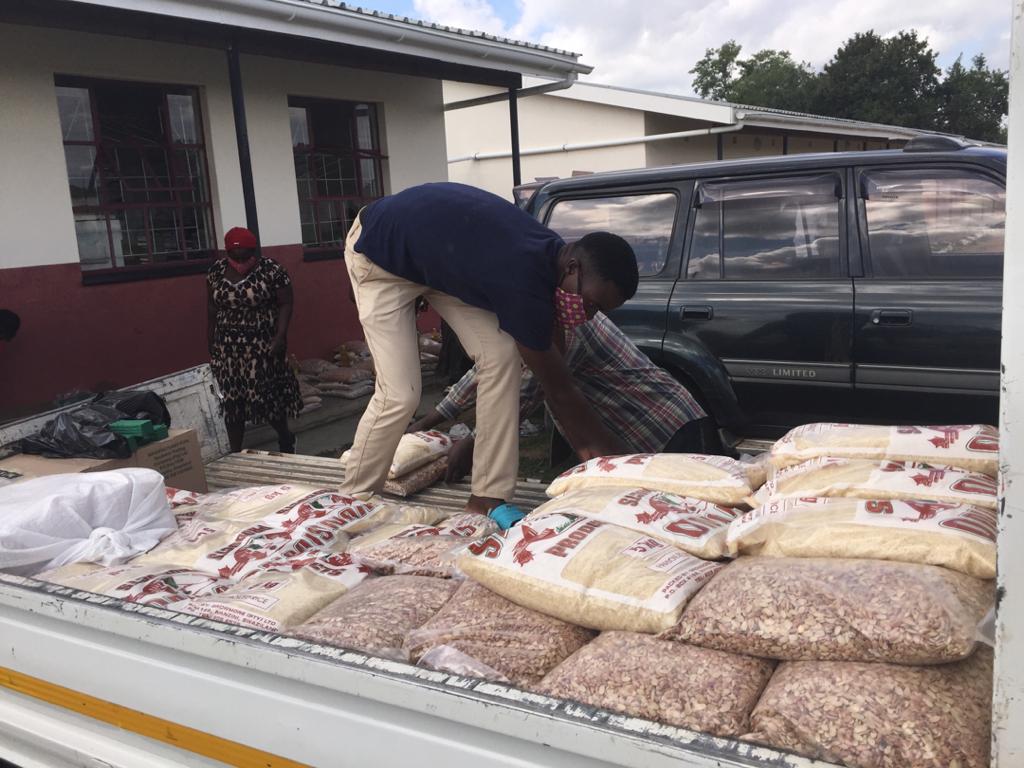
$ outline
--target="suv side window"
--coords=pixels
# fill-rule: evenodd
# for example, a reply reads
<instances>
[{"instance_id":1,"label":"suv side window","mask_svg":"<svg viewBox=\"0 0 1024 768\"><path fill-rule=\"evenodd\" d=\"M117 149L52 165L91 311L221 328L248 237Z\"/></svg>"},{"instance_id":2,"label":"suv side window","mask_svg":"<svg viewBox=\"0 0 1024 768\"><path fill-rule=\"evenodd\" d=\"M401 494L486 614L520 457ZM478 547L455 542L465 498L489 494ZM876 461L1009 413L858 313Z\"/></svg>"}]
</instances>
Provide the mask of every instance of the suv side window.
<instances>
[{"instance_id":1,"label":"suv side window","mask_svg":"<svg viewBox=\"0 0 1024 768\"><path fill-rule=\"evenodd\" d=\"M841 272L840 251L841 189L839 176L831 173L814 176L737 181L703 181L698 184L697 207L686 274L690 280L783 280L836 277Z\"/></svg>"},{"instance_id":2,"label":"suv side window","mask_svg":"<svg viewBox=\"0 0 1024 768\"><path fill-rule=\"evenodd\" d=\"M906 278L931 277L975 277L998 278L1002 276L1003 246L1005 223L1005 191L1003 185L983 174L966 169L867 170L862 176L861 188L865 211L872 272L875 277Z\"/></svg>"},{"instance_id":3,"label":"suv side window","mask_svg":"<svg viewBox=\"0 0 1024 768\"><path fill-rule=\"evenodd\" d=\"M608 231L623 237L633 248L637 257L640 277L658 275L666 265L678 207L676 194L669 192L558 200L548 216L547 225L569 242L594 231Z\"/></svg>"}]
</instances>

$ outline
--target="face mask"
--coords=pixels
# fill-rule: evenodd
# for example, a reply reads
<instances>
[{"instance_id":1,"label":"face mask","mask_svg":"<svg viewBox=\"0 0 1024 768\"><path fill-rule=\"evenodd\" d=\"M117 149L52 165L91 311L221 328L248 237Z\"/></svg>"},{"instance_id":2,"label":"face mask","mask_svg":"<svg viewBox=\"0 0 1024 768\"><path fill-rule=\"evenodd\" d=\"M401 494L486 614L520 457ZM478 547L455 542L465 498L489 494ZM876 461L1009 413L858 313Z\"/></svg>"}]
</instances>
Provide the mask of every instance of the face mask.
<instances>
[{"instance_id":1,"label":"face mask","mask_svg":"<svg viewBox=\"0 0 1024 768\"><path fill-rule=\"evenodd\" d=\"M257 260L254 256L244 261L237 261L229 257L230 263L233 269L240 275L244 277L255 267Z\"/></svg>"},{"instance_id":2,"label":"face mask","mask_svg":"<svg viewBox=\"0 0 1024 768\"><path fill-rule=\"evenodd\" d=\"M571 330L587 322L584 299L580 293L571 293L564 290L560 287L556 287L555 294L555 304L558 322L565 330ZM579 291L580 281L578 276L577 286Z\"/></svg>"}]
</instances>

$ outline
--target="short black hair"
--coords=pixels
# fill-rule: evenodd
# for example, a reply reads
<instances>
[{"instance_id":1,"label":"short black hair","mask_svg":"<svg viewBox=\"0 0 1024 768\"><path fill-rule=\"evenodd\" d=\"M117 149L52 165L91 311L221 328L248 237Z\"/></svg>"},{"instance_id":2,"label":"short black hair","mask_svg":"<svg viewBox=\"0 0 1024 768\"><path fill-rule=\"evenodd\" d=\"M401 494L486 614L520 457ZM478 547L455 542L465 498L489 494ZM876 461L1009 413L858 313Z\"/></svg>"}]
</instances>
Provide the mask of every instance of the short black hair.
<instances>
[{"instance_id":1,"label":"short black hair","mask_svg":"<svg viewBox=\"0 0 1024 768\"><path fill-rule=\"evenodd\" d=\"M20 327L21 323L19 316L12 311L5 309L0 309L0 339L8 340L13 339Z\"/></svg>"},{"instance_id":2,"label":"short black hair","mask_svg":"<svg viewBox=\"0 0 1024 768\"><path fill-rule=\"evenodd\" d=\"M636 256L630 244L620 236L607 232L591 232L574 243L585 252L584 262L602 278L611 281L616 285L625 301L630 300L635 294L638 286L639 276Z\"/></svg>"}]
</instances>

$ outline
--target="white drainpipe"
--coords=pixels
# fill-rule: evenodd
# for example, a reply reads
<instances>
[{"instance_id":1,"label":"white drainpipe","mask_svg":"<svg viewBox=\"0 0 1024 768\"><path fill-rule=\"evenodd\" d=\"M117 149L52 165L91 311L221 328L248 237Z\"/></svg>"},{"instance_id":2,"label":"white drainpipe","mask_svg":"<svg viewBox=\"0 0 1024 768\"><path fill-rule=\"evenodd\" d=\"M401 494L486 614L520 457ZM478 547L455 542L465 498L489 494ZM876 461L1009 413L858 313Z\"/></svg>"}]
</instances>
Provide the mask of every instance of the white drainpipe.
<instances>
[{"instance_id":1,"label":"white drainpipe","mask_svg":"<svg viewBox=\"0 0 1024 768\"><path fill-rule=\"evenodd\" d=\"M520 151L521 156L559 153L636 144L643 144L674 139L712 135L740 131L744 126L741 122L733 125L668 133L592 142L570 143L546 147L524 149ZM513 155L510 151L482 152L448 159L449 164L460 162L508 158Z\"/></svg>"}]
</instances>

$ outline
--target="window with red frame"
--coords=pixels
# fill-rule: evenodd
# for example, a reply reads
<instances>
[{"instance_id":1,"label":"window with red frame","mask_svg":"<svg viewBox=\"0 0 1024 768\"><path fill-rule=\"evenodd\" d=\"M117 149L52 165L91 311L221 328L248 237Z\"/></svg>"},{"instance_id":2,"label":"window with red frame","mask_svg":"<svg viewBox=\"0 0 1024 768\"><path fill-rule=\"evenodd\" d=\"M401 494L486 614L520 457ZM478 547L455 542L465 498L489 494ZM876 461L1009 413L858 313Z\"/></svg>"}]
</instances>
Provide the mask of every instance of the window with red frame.
<instances>
[{"instance_id":1,"label":"window with red frame","mask_svg":"<svg viewBox=\"0 0 1024 768\"><path fill-rule=\"evenodd\" d=\"M206 153L196 88L58 76L55 83L80 260L83 271L128 270L211 258L214 254L212 209Z\"/></svg>"},{"instance_id":2,"label":"window with red frame","mask_svg":"<svg viewBox=\"0 0 1024 768\"><path fill-rule=\"evenodd\" d=\"M376 105L372 104L289 97L289 108L303 245L309 250L337 251L341 248L349 228L360 208L383 195L382 166Z\"/></svg>"}]
</instances>

